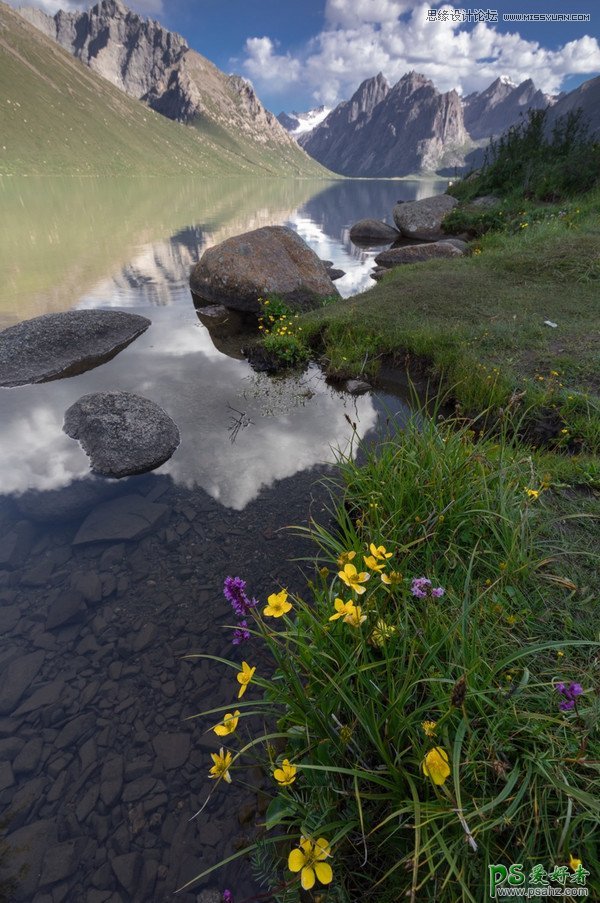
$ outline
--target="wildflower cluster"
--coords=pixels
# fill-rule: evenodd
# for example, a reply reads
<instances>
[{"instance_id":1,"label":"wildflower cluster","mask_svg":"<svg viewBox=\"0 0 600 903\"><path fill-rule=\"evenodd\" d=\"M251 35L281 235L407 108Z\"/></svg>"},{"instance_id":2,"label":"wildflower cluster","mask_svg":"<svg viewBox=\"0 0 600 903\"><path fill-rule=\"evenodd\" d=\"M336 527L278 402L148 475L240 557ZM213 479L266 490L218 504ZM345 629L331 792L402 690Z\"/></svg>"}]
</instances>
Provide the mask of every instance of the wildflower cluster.
<instances>
[{"instance_id":1,"label":"wildflower cluster","mask_svg":"<svg viewBox=\"0 0 600 903\"><path fill-rule=\"evenodd\" d=\"M263 349L272 356L278 367L295 367L306 362L308 355L307 348L303 342L302 329L298 322L300 316L292 310L279 298L274 296L267 299L259 298L261 313L258 318L258 329L263 338Z\"/></svg>"},{"instance_id":2,"label":"wildflower cluster","mask_svg":"<svg viewBox=\"0 0 600 903\"><path fill-rule=\"evenodd\" d=\"M250 597L243 578L227 578L226 595L249 634L260 638L276 665L271 676L258 675L253 662L233 663L236 691L212 728L225 745L211 757L213 785L230 783L243 755L260 753L273 795L264 815L266 829L278 835L257 840L254 861L275 899L300 900L307 891L333 899L408 899L452 903L475 899L481 882L480 862L500 862L506 849L518 848L524 863L547 862L549 881L584 862L592 874L596 865L592 836L597 819L598 778L592 767L598 757L593 702L583 659L570 681L558 682L554 672L572 659L562 652L570 641L561 630L558 643L548 620L541 641L538 628L559 582L542 580L548 552L531 537L549 480L488 444L484 455L464 430L455 436L420 421L413 431L390 442L388 457L345 466L343 502L336 509L335 531L314 524L312 532L320 551L306 601L278 587L259 603ZM243 717L252 714L261 727L235 749L225 747L236 739ZM291 838L282 861L280 837ZM544 827L558 824L569 829L550 833ZM454 875L447 887L440 875Z\"/></svg>"},{"instance_id":3,"label":"wildflower cluster","mask_svg":"<svg viewBox=\"0 0 600 903\"><path fill-rule=\"evenodd\" d=\"M278 299L265 299L259 298L259 303L261 306L262 312L258 319L258 327L260 332L265 336L273 335L282 337L291 335L298 331L302 331L295 321L299 319L299 315L295 313L282 302Z\"/></svg>"}]
</instances>

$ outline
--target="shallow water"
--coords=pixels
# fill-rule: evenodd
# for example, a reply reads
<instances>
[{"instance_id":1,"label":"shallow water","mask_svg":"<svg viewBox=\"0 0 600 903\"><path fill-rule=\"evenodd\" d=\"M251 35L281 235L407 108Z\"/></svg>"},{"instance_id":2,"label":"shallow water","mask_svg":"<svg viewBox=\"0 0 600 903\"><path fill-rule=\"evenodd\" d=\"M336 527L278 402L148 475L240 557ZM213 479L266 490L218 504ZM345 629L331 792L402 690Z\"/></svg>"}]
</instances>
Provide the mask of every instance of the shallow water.
<instances>
[{"instance_id":1,"label":"shallow water","mask_svg":"<svg viewBox=\"0 0 600 903\"><path fill-rule=\"evenodd\" d=\"M277 379L254 373L239 352L239 342L214 340L196 316L187 284L190 269L207 246L249 229L278 222L295 228L321 256L348 272L336 285L344 297L369 286L373 252L353 247L348 238L349 225L365 216L388 219L395 200L434 194L446 184L387 181L319 183L239 180L226 183L7 179L0 182L3 215L0 228L1 327L42 313L80 307L114 307L145 315L153 322L147 332L108 363L70 379L0 391L0 803L9 816L8 839L27 869L17 887L16 900L111 902L169 900L175 889L252 838L263 799L249 785L257 782L245 769L234 770L232 787L219 785L201 816L190 820L213 787L207 776L218 738L205 730L222 716L186 721L189 715L235 701L235 671L206 659L184 660L189 652L270 666L256 647L232 647L226 624L233 622L221 592L226 574L241 574L259 599L280 586L299 591L303 574L294 559L311 553L310 547L284 528L316 518L327 522L327 490L317 480L330 472L339 450L353 454L351 419L359 437L375 436L381 415L405 418L409 410L403 400L372 392L356 398L329 386L316 366L297 377ZM151 474L119 481L90 477L87 455L61 431L64 412L80 395L109 388L135 391L159 403L179 425L182 443L170 460ZM202 881L200 887L234 889L237 901L255 893L248 860L242 860ZM196 890L177 899L196 900Z\"/></svg>"}]
</instances>

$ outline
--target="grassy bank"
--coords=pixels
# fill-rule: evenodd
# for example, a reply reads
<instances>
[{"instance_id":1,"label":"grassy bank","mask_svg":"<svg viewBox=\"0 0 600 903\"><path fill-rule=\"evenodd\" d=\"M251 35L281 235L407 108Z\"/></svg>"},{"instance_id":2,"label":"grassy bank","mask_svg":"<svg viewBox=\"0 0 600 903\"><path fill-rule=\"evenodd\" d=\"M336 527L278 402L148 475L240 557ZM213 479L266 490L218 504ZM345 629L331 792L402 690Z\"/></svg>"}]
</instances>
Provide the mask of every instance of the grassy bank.
<instances>
[{"instance_id":1,"label":"grassy bank","mask_svg":"<svg viewBox=\"0 0 600 903\"><path fill-rule=\"evenodd\" d=\"M577 203L567 204L564 218L550 208L546 220L526 226L517 233L491 233L478 240L471 256L396 268L370 291L304 315L302 326L307 340L319 349L328 372L335 376L376 375L382 358L391 355L415 373L435 378L469 416L487 408L504 409L518 396L519 405L554 444L595 454L600 447L598 305L600 278L600 191L596 191Z\"/></svg>"}]
</instances>

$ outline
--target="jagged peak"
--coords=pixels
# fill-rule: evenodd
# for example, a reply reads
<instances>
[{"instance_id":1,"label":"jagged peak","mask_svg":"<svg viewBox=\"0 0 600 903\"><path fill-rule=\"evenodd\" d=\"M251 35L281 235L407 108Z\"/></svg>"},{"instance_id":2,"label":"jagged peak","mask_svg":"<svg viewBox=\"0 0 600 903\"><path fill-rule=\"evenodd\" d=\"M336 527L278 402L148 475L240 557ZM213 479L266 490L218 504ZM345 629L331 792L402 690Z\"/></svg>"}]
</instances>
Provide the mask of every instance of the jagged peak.
<instances>
[{"instance_id":1,"label":"jagged peak","mask_svg":"<svg viewBox=\"0 0 600 903\"><path fill-rule=\"evenodd\" d=\"M424 87L428 87L439 93L432 80L431 80L421 73L411 70L403 75L391 90L397 93L410 93Z\"/></svg>"},{"instance_id":2,"label":"jagged peak","mask_svg":"<svg viewBox=\"0 0 600 903\"><path fill-rule=\"evenodd\" d=\"M383 73L379 72L377 75L366 79L361 83L355 92L351 100L359 97L370 90L375 87L387 89L390 87L388 82Z\"/></svg>"},{"instance_id":3,"label":"jagged peak","mask_svg":"<svg viewBox=\"0 0 600 903\"><path fill-rule=\"evenodd\" d=\"M99 0L99 2L92 6L89 11L90 15L98 16L107 15L111 17L125 17L129 14L138 15L132 12L121 0Z\"/></svg>"}]
</instances>

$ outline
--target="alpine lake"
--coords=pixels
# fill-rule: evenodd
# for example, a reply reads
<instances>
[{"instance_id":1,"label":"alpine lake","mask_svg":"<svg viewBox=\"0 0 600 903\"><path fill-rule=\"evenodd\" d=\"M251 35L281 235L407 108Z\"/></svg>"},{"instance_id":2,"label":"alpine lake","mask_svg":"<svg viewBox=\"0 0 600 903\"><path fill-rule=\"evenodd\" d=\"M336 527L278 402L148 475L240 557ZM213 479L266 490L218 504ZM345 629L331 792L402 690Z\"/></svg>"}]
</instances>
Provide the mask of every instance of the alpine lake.
<instances>
[{"instance_id":1,"label":"alpine lake","mask_svg":"<svg viewBox=\"0 0 600 903\"><path fill-rule=\"evenodd\" d=\"M322 182L257 179L189 180L0 178L0 329L41 314L80 308L115 308L149 317L151 328L110 361L74 377L0 391L0 836L9 848L1 878L16 877L15 900L37 903L140 903L169 900L214 903L228 887L237 902L270 898L254 884L249 857L240 858L207 876L189 891L173 894L190 879L252 842L269 800L261 771L251 766L234 769L232 785L220 783L198 816L215 783L209 780L210 755L224 743L210 729L223 715L193 716L235 702L238 688L233 670L201 654L272 667L256 644L231 645L233 614L222 593L226 575L242 576L259 600L285 586L291 594L306 588L302 559L314 550L288 527L328 518L329 489L324 484L340 451L354 453L353 433L375 441L387 418L406 419L407 401L382 390L354 396L329 383L315 364L301 374L273 377L253 371L240 350L240 336L213 336L198 318L188 285L190 270L208 246L261 226L281 224L294 228L319 255L347 273L335 283L344 298L370 287L373 258L382 248L358 248L349 241L349 226L365 217L392 221L394 203L444 192L447 182L380 180ZM82 394L112 390L133 391L158 403L177 423L182 441L171 459L151 473L115 481L91 475L86 453L62 429L64 413ZM131 517L131 498L143 499L145 522Z\"/></svg>"}]
</instances>

